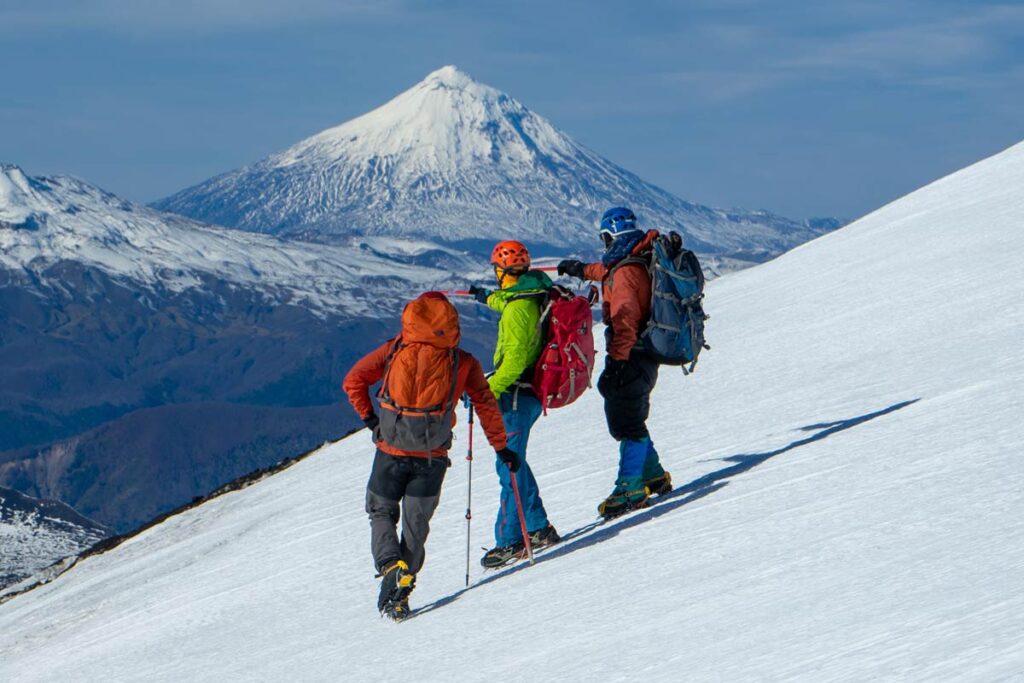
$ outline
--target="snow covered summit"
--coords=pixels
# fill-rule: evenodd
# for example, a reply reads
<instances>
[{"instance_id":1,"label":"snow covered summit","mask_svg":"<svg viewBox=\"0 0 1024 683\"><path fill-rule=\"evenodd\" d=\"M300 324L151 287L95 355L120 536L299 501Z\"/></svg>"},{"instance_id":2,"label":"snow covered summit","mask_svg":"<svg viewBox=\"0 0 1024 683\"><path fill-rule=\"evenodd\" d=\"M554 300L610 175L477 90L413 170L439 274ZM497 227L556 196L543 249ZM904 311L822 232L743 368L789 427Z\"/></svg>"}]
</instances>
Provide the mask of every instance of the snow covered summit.
<instances>
[{"instance_id":1,"label":"snow covered summit","mask_svg":"<svg viewBox=\"0 0 1024 683\"><path fill-rule=\"evenodd\" d=\"M650 508L594 528L595 509L615 478L617 451L606 430L597 392L540 420L531 438L530 456L550 518L567 540L529 565L487 575L474 563L471 589L465 590L466 431L463 425L411 604L424 610L398 626L377 618L363 494L373 446L362 431L264 481L172 518L105 554L88 558L52 583L0 605L0 679L25 681L134 679L152 681L374 680L397 665L420 681L569 680L635 681L860 680L1017 680L1024 669L1024 544L1024 471L1021 467L1024 301L1024 143L917 191L847 227L759 267L717 279L707 289L709 350L692 378L664 368L653 401L651 431L677 489ZM497 480L485 448L478 447L473 483L473 549L491 542L489 523L497 511Z\"/></svg>"},{"instance_id":2,"label":"snow covered summit","mask_svg":"<svg viewBox=\"0 0 1024 683\"><path fill-rule=\"evenodd\" d=\"M820 224L813 227L764 212L716 210L687 202L647 182L583 146L507 94L476 81L453 66L445 66L379 108L339 126L331 128L252 165L226 173L160 201L154 206L201 220L261 232L330 239L353 234L406 235L453 242L489 241L516 237L533 246L595 248L594 222L606 208L625 203L634 208L646 226L680 230L697 252L752 261L764 260L826 231Z\"/></svg>"}]
</instances>

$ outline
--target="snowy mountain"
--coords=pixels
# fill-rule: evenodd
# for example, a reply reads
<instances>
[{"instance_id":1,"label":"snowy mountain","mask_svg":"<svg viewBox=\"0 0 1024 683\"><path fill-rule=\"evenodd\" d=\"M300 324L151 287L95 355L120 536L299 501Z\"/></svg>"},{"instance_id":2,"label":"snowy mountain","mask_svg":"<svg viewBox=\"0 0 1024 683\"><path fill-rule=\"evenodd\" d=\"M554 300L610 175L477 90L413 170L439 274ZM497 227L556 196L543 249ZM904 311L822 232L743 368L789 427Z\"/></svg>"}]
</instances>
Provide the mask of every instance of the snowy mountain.
<instances>
[{"instance_id":1,"label":"snowy mountain","mask_svg":"<svg viewBox=\"0 0 1024 683\"><path fill-rule=\"evenodd\" d=\"M646 226L679 230L698 253L747 263L763 261L837 226L828 222L797 222L762 211L718 210L683 201L584 147L509 95L476 81L452 66L446 66L374 111L316 135L252 165L221 175L155 203L159 208L206 221L253 231L334 241L356 234L420 237L488 249L496 239L519 238L539 252L564 253L566 249L593 251L598 243L593 225L607 207L630 204Z\"/></svg>"},{"instance_id":2,"label":"snowy mountain","mask_svg":"<svg viewBox=\"0 0 1024 683\"><path fill-rule=\"evenodd\" d=\"M617 458L596 391L541 420L531 440L530 454L550 516L567 540L530 565L485 575L473 556L472 587L464 591L467 468L458 445L428 545L429 556L412 601L422 612L398 626L378 619L362 496L373 448L363 432L331 445L275 476L176 516L104 554L87 558L55 581L0 605L0 678L7 680L366 680L378 678L398 661L419 680L1013 680L1024 671L1024 545L1024 489L1020 335L1024 325L1024 235L1024 143L950 176L767 264L718 279L708 286L709 350L692 378L665 369L655 394L650 428L678 488L651 508L594 527L595 506L611 488ZM490 545L490 522L497 509L497 484L489 454L477 440L471 547Z\"/></svg>"},{"instance_id":3,"label":"snowy mountain","mask_svg":"<svg viewBox=\"0 0 1024 683\"><path fill-rule=\"evenodd\" d=\"M397 312L403 300L395 290L406 291L410 282L419 287L447 287L455 273L480 265L461 252L422 241L390 241L387 249L398 256L386 256L372 240L351 241L341 246L310 246L203 224L130 203L85 182L70 177L30 178L19 167L0 163L0 268L27 282L44 276L47 269L64 261L98 269L114 279L156 291L179 292L207 287L211 281L227 283L234 289L258 291L271 304L295 304L319 314L370 315L376 317Z\"/></svg>"},{"instance_id":4,"label":"snowy mountain","mask_svg":"<svg viewBox=\"0 0 1024 683\"><path fill-rule=\"evenodd\" d=\"M0 421L0 483L32 496L61 500L102 523L124 531L244 473L336 438L359 422L341 403L339 385L345 368L369 348L393 333L395 316L412 291L465 283L460 274L481 265L460 251L426 242L368 238L333 246L282 242L277 238L209 226L127 202L72 177L32 178L13 165L0 166ZM466 336L471 346L490 336L490 325L467 315Z\"/></svg>"},{"instance_id":5,"label":"snowy mountain","mask_svg":"<svg viewBox=\"0 0 1024 683\"><path fill-rule=\"evenodd\" d=\"M0 487L0 590L21 581L64 557L76 555L111 534L111 530L79 514L69 507L57 501L35 499L8 488Z\"/></svg>"}]
</instances>

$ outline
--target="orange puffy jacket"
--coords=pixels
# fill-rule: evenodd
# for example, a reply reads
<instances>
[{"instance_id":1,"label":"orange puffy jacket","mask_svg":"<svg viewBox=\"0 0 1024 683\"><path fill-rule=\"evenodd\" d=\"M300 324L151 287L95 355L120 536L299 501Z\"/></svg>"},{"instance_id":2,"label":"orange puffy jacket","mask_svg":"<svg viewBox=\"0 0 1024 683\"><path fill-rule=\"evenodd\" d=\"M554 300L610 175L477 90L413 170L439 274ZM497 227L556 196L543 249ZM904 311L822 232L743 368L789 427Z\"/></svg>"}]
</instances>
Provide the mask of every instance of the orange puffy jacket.
<instances>
[{"instance_id":1,"label":"orange puffy jacket","mask_svg":"<svg viewBox=\"0 0 1024 683\"><path fill-rule=\"evenodd\" d=\"M384 378L386 370L389 374L387 382L391 395L406 405L440 404L453 394L456 403L463 393L468 393L490 443L497 450L507 447L506 436L501 414L478 361L469 353L457 348L459 337L457 312L442 295L427 293L409 304L403 312L403 335L385 343L356 363L343 380L343 388L357 414L364 420L374 413L369 388ZM403 450L382 440L376 444L381 451L397 456L434 457L445 455L446 450L420 451ZM458 353L458 365L453 392L450 359L450 353ZM457 419L453 409L451 418L453 428ZM425 403L420 400L425 396L434 397ZM395 354L400 341L404 346Z\"/></svg>"},{"instance_id":2,"label":"orange puffy jacket","mask_svg":"<svg viewBox=\"0 0 1024 683\"><path fill-rule=\"evenodd\" d=\"M639 263L628 263L613 270L600 262L584 266L584 277L588 280L602 282L602 317L605 324L611 327L612 334L606 353L614 359L626 361L650 315L651 295L651 278L646 265ZM630 254L636 256L651 249L652 242L658 235L657 231L651 229Z\"/></svg>"}]
</instances>

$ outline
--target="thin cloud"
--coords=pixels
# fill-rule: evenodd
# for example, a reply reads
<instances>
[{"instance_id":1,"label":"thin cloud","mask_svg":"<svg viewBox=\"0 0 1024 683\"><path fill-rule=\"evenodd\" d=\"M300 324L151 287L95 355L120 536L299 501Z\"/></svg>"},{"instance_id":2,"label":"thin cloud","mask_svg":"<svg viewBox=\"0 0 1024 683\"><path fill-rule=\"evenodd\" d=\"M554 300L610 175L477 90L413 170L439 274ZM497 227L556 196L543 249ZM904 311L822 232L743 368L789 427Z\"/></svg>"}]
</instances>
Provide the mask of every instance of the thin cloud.
<instances>
[{"instance_id":1,"label":"thin cloud","mask_svg":"<svg viewBox=\"0 0 1024 683\"><path fill-rule=\"evenodd\" d=\"M778 62L777 66L788 69L815 68L840 68L894 72L917 68L946 67L992 56L999 47L998 34L1013 24L1024 28L1024 9L999 7L987 10L979 15L953 18L943 21L856 32L836 40L819 40L808 53L795 58Z\"/></svg>"},{"instance_id":2,"label":"thin cloud","mask_svg":"<svg viewBox=\"0 0 1024 683\"><path fill-rule=\"evenodd\" d=\"M714 25L704 35L718 48L726 36L732 53L725 55L724 66L706 69L686 69L663 74L663 82L686 87L707 102L726 102L744 99L761 92L799 83L830 80L855 74L918 87L972 88L971 79L983 64L986 82L1017 82L1013 42L1024 30L1024 7L996 5L942 19L865 28L828 35L801 32L802 26L782 28Z\"/></svg>"},{"instance_id":3,"label":"thin cloud","mask_svg":"<svg viewBox=\"0 0 1024 683\"><path fill-rule=\"evenodd\" d=\"M292 0L288 3L277 0L135 0L128 2L117 0L92 0L88 2L76 2L72 0L36 0L18 7L0 6L0 32L22 34L52 30L83 29L87 30L104 29L122 32L154 33L188 31L233 31L301 24L360 16L385 15L398 7L400 0Z\"/></svg>"}]
</instances>

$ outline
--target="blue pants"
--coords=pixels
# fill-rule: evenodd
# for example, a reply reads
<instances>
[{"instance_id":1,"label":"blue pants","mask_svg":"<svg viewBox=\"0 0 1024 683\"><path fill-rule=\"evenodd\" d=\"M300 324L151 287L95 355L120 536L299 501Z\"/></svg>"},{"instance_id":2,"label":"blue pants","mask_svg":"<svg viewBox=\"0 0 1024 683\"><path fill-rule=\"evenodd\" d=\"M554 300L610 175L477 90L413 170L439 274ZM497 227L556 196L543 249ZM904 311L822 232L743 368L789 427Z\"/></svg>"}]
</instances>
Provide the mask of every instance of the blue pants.
<instances>
[{"instance_id":1,"label":"blue pants","mask_svg":"<svg viewBox=\"0 0 1024 683\"><path fill-rule=\"evenodd\" d=\"M548 520L539 492L538 486L530 467L526 460L527 444L531 428L542 413L542 407L538 399L521 391L514 409L512 391L503 394L499 399L508 441L508 447L519 455L520 466L515 475L522 503L528 534L547 527ZM495 540L498 547L510 546L523 540L511 482L511 471L500 459L496 459L496 467L501 487L500 504L495 525Z\"/></svg>"}]
</instances>

